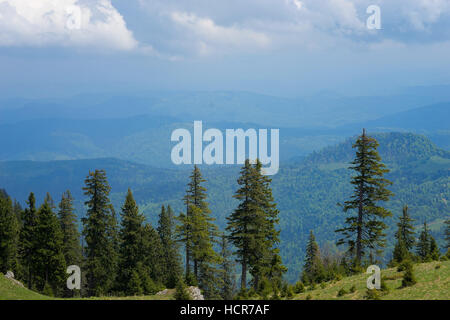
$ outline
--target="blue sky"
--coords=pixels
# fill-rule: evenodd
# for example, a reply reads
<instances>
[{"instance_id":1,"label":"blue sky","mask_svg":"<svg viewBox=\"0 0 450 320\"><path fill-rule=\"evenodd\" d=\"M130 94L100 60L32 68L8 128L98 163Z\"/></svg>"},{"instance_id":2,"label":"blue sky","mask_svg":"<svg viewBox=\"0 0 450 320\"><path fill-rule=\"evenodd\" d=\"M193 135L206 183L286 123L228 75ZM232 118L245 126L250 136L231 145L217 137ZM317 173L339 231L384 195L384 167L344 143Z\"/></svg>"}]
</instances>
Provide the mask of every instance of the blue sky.
<instances>
[{"instance_id":1,"label":"blue sky","mask_svg":"<svg viewBox=\"0 0 450 320\"><path fill-rule=\"evenodd\" d=\"M244 90L283 96L300 96L324 90L331 90L353 95L376 93L387 93L404 86L450 84L450 0L228 0L224 1L200 0L0 0L0 92L3 97L20 96L62 96L85 92L102 92L162 90ZM381 30L369 30L365 22L370 15L365 11L369 5L378 5L381 10Z\"/></svg>"}]
</instances>

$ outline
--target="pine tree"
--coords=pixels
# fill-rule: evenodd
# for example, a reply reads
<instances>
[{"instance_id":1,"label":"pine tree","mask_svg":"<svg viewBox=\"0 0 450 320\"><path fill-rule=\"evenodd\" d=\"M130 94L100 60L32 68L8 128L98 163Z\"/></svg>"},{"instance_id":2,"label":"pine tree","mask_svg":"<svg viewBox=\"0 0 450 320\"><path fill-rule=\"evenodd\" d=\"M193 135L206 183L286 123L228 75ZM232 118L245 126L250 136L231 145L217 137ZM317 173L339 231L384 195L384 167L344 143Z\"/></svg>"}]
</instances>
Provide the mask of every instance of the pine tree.
<instances>
[{"instance_id":1,"label":"pine tree","mask_svg":"<svg viewBox=\"0 0 450 320\"><path fill-rule=\"evenodd\" d=\"M51 287L51 292L55 295L61 295L65 289L66 269L66 264L63 252L63 235L58 217L52 210L52 200L48 193L44 202L39 209L37 216L38 217L35 231L36 241L35 253L36 265L35 274L36 288L40 291L48 291Z\"/></svg>"},{"instance_id":2,"label":"pine tree","mask_svg":"<svg viewBox=\"0 0 450 320\"><path fill-rule=\"evenodd\" d=\"M213 250L213 243L215 234L212 234L209 225L209 223L201 209L195 205L191 205L189 209L192 221L192 257L194 261L194 270L197 270L196 280L206 299L216 299L219 294L219 289L221 285L220 280L221 280L217 266L221 261L220 256Z\"/></svg>"},{"instance_id":3,"label":"pine tree","mask_svg":"<svg viewBox=\"0 0 450 320\"><path fill-rule=\"evenodd\" d=\"M179 220L182 223L178 230L179 238L181 238L185 245L186 253L186 275L189 275L190 271L190 260L192 257L195 278L198 280L199 272L199 263L200 265L199 257L205 257L205 254L201 252L202 250L195 242L194 238L198 239L203 236L195 233L207 232L209 236L210 241L215 241L215 238L218 237L218 227L213 223L214 219L210 215L211 212L208 204L206 201L207 195L206 188L201 185L206 181L202 176L198 167L194 166L185 196L183 199L186 206L186 215L180 215ZM192 208L194 207L198 208L199 215L195 217L196 223L192 223ZM197 224L201 222L201 226Z\"/></svg>"},{"instance_id":4,"label":"pine tree","mask_svg":"<svg viewBox=\"0 0 450 320\"><path fill-rule=\"evenodd\" d=\"M245 290L247 286L247 274L250 261L251 251L255 243L254 239L256 235L252 227L253 221L253 217L254 205L252 200L251 187L253 175L253 169L250 163L247 159L240 172L240 176L237 181L240 187L233 197L240 201L239 205L228 218L227 216L228 224L226 229L230 232L229 237L231 243L235 246L237 250L235 253L237 257L236 261L241 264L241 290Z\"/></svg>"},{"instance_id":5,"label":"pine tree","mask_svg":"<svg viewBox=\"0 0 450 320\"><path fill-rule=\"evenodd\" d=\"M220 253L221 257L222 287L220 292L222 299L227 300L231 300L233 297L235 289L235 278L234 273L235 269L235 265L232 259L232 253L230 249L227 237L223 233L221 240L221 251Z\"/></svg>"},{"instance_id":6,"label":"pine tree","mask_svg":"<svg viewBox=\"0 0 450 320\"><path fill-rule=\"evenodd\" d=\"M164 276L167 271L164 267L164 251L160 236L156 230L149 224L145 224L142 230L143 234L143 252L144 250L143 264L155 285L158 286L163 283Z\"/></svg>"},{"instance_id":7,"label":"pine tree","mask_svg":"<svg viewBox=\"0 0 450 320\"><path fill-rule=\"evenodd\" d=\"M22 274L20 277L24 279L28 288L33 289L34 285L36 257L35 253L36 251L36 241L37 213L35 202L35 197L33 193L30 193L27 203L28 207L22 212L22 227L19 238L20 239L19 250Z\"/></svg>"},{"instance_id":8,"label":"pine tree","mask_svg":"<svg viewBox=\"0 0 450 320\"><path fill-rule=\"evenodd\" d=\"M143 223L145 218L140 212L130 189L128 190L125 201L122 207L121 222L121 227L119 235L120 242L119 253L119 269L118 282L119 288L128 295L142 294L142 290L141 286L137 284L139 277L136 270L137 270L138 263L143 261L145 252L143 250Z\"/></svg>"},{"instance_id":9,"label":"pine tree","mask_svg":"<svg viewBox=\"0 0 450 320\"><path fill-rule=\"evenodd\" d=\"M252 166L248 159L242 168L237 182L240 187L233 196L240 201L239 205L228 218L227 230L229 231L229 238L236 248L237 261L241 264L242 268L241 281L241 289L245 290L247 285L247 271L254 277L252 282L255 289L259 287L258 283L260 279L266 276L272 281L277 282L281 281L281 275L287 270L282 264L279 255L279 249L275 246L279 241L279 232L275 227L278 222L278 211L274 202L270 186L271 181L268 177L261 174L261 163L258 159L255 164Z\"/></svg>"},{"instance_id":10,"label":"pine tree","mask_svg":"<svg viewBox=\"0 0 450 320\"><path fill-rule=\"evenodd\" d=\"M257 210L256 219L254 219L254 226L257 231L257 235L255 245L252 251L252 258L250 272L253 277L253 285L256 290L258 288L259 280L263 277L267 277L274 287L280 288L282 281L282 276L287 270L282 263L278 248L280 231L276 230L276 226L279 222L279 211L274 200L270 185L272 180L267 176L262 175L262 163L257 159L253 167L253 173L254 177L252 185L252 190Z\"/></svg>"},{"instance_id":11,"label":"pine tree","mask_svg":"<svg viewBox=\"0 0 450 320\"><path fill-rule=\"evenodd\" d=\"M109 199L110 188L107 181L106 172L103 170L95 170L94 172L90 172L85 181L84 194L90 198L84 203L87 207L87 213L86 217L82 219L83 225L83 235L87 246L84 250L86 258L86 271L87 289L89 295L98 296L109 293L113 287L116 276L117 268L117 223L113 209Z\"/></svg>"},{"instance_id":12,"label":"pine tree","mask_svg":"<svg viewBox=\"0 0 450 320\"><path fill-rule=\"evenodd\" d=\"M399 222L397 223L398 229L395 235L397 242L394 248L392 261L394 265L400 263L406 259L409 259L411 255L411 249L413 248L415 241L415 234L413 224L412 226L413 219L411 219L408 213L408 207L406 204L403 208L403 212L401 217L399 218Z\"/></svg>"},{"instance_id":13,"label":"pine tree","mask_svg":"<svg viewBox=\"0 0 450 320\"><path fill-rule=\"evenodd\" d=\"M213 244L217 242L218 232L218 228L214 223L214 219L210 215L211 212L206 201L207 195L206 188L201 185L205 182L198 167L194 166L190 179L184 200L186 207L186 214L181 214L178 218L180 224L177 228L177 238L185 244L186 260L186 278L190 279L190 262L192 258L194 271L194 280L205 293L205 297L215 295L218 278L217 275L218 271L216 266L220 259L218 255L213 249Z\"/></svg>"},{"instance_id":14,"label":"pine tree","mask_svg":"<svg viewBox=\"0 0 450 320\"><path fill-rule=\"evenodd\" d=\"M302 283L317 283L322 281L324 276L324 270L319 247L316 241L312 230L311 229L309 238L306 249L305 262L303 269L302 276Z\"/></svg>"},{"instance_id":15,"label":"pine tree","mask_svg":"<svg viewBox=\"0 0 450 320\"><path fill-rule=\"evenodd\" d=\"M17 274L18 268L18 260L19 222L15 213L11 198L5 193L0 193L0 271L5 273L11 270Z\"/></svg>"},{"instance_id":16,"label":"pine tree","mask_svg":"<svg viewBox=\"0 0 450 320\"><path fill-rule=\"evenodd\" d=\"M350 169L356 171L356 176L352 177L351 183L355 188L350 200L345 201L343 209L344 213L356 211L356 214L346 218L345 222L347 226L335 231L341 233L343 238L339 239L337 245L347 244L350 252L354 253L356 265L361 265L362 259L367 252L367 249L375 249L378 251L385 246L384 232L386 225L383 221L384 218L391 216L391 212L381 206L380 202L388 201L393 194L386 187L393 184L382 176L389 171L382 162L377 150L379 144L375 139L366 135L364 129L362 134L357 140L353 147L357 149L355 158Z\"/></svg>"},{"instance_id":17,"label":"pine tree","mask_svg":"<svg viewBox=\"0 0 450 320\"><path fill-rule=\"evenodd\" d=\"M419 237L417 245L417 252L416 250L417 255L422 262L427 262L430 258L430 236L427 224L425 221L423 229L420 234Z\"/></svg>"},{"instance_id":18,"label":"pine tree","mask_svg":"<svg viewBox=\"0 0 450 320\"><path fill-rule=\"evenodd\" d=\"M440 259L440 255L439 248L436 241L434 237L430 235L429 240L430 245L429 252L430 252L429 255L430 259L434 261L438 261Z\"/></svg>"},{"instance_id":19,"label":"pine tree","mask_svg":"<svg viewBox=\"0 0 450 320\"><path fill-rule=\"evenodd\" d=\"M80 235L78 231L77 222L77 218L74 212L73 201L72 195L68 189L67 191L62 194L61 200L59 204L59 208L58 217L60 222L61 228L63 235L63 252L65 259L67 265L76 265L81 266L82 260L80 240Z\"/></svg>"},{"instance_id":20,"label":"pine tree","mask_svg":"<svg viewBox=\"0 0 450 320\"><path fill-rule=\"evenodd\" d=\"M404 264L404 273L402 281L402 288L414 285L416 282L415 276L414 274L413 265L411 261L406 261Z\"/></svg>"},{"instance_id":21,"label":"pine tree","mask_svg":"<svg viewBox=\"0 0 450 320\"><path fill-rule=\"evenodd\" d=\"M414 219L411 218L408 213L408 207L406 204L403 208L402 217L399 218L399 223L397 223L398 229L396 236L397 239L401 239L404 243L407 250L409 251L414 247L415 241L415 234L413 224Z\"/></svg>"},{"instance_id":22,"label":"pine tree","mask_svg":"<svg viewBox=\"0 0 450 320\"><path fill-rule=\"evenodd\" d=\"M167 288L175 288L177 280L181 275L182 272L180 263L180 259L178 251L178 246L175 238L174 231L175 225L173 212L170 206L167 206L167 211L163 205L159 216L158 227L158 233L160 237L163 250L164 254L164 270L166 270L163 281Z\"/></svg>"},{"instance_id":23,"label":"pine tree","mask_svg":"<svg viewBox=\"0 0 450 320\"><path fill-rule=\"evenodd\" d=\"M179 278L177 282L175 294L174 296L176 300L192 300L192 298L189 293L185 284L182 278Z\"/></svg>"}]
</instances>

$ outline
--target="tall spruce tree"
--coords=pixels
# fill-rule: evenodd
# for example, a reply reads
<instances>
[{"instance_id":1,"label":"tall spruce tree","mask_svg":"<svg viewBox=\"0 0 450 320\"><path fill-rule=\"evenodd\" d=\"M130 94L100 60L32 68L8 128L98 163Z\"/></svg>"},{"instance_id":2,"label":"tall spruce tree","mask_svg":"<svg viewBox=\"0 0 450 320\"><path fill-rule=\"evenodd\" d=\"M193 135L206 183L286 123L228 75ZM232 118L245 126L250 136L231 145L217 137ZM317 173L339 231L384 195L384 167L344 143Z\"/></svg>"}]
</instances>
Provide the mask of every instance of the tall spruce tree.
<instances>
[{"instance_id":1,"label":"tall spruce tree","mask_svg":"<svg viewBox=\"0 0 450 320\"><path fill-rule=\"evenodd\" d=\"M316 241L312 230L311 229L306 249L305 262L304 264L301 278L303 283L317 283L322 281L324 276L324 269L322 261L319 247Z\"/></svg>"},{"instance_id":2,"label":"tall spruce tree","mask_svg":"<svg viewBox=\"0 0 450 320\"><path fill-rule=\"evenodd\" d=\"M397 264L411 257L411 249L413 248L415 241L415 234L413 224L412 226L413 219L411 219L408 213L408 207L406 204L403 208L402 216L399 218L399 222L397 223L398 229L395 235L397 242L394 248L393 255L393 264Z\"/></svg>"},{"instance_id":3,"label":"tall spruce tree","mask_svg":"<svg viewBox=\"0 0 450 320\"><path fill-rule=\"evenodd\" d=\"M166 209L163 204L159 217L158 226L157 230L160 237L164 255L164 268L166 271L163 276L164 276L163 283L169 288L175 288L178 280L182 272L180 263L180 259L178 251L178 245L175 238L175 227L174 214L169 204Z\"/></svg>"},{"instance_id":4,"label":"tall spruce tree","mask_svg":"<svg viewBox=\"0 0 450 320\"><path fill-rule=\"evenodd\" d=\"M214 243L217 242L218 232L218 228L214 222L214 218L210 216L211 211L206 200L207 197L206 188L201 185L206 181L202 176L198 167L194 166L185 196L183 199L186 206L186 214L181 214L178 218L180 224L177 228L177 236L179 240L184 243L186 255L186 276L189 277L191 259L193 260L194 276L196 281L200 282L200 265L204 263L203 270L203 277L202 281L205 283L213 279L206 279L210 274L214 273L211 268L214 261L218 261L219 257L212 248Z\"/></svg>"},{"instance_id":5,"label":"tall spruce tree","mask_svg":"<svg viewBox=\"0 0 450 320\"><path fill-rule=\"evenodd\" d=\"M144 256L143 267L149 274L151 279L154 284L153 288L145 290L147 294L156 293L156 286L163 284L164 275L169 271L164 268L164 251L161 239L157 231L148 223L143 226L143 251L145 252ZM142 275L143 270L140 274Z\"/></svg>"},{"instance_id":6,"label":"tall spruce tree","mask_svg":"<svg viewBox=\"0 0 450 320\"><path fill-rule=\"evenodd\" d=\"M58 217L52 208L52 201L50 196L47 192L47 196L38 211L38 217L35 231L36 239L36 252L34 253L36 261L35 277L36 287L38 290L47 294L58 296L64 292L66 275L66 264L63 252L63 235Z\"/></svg>"},{"instance_id":7,"label":"tall spruce tree","mask_svg":"<svg viewBox=\"0 0 450 320\"><path fill-rule=\"evenodd\" d=\"M0 192L0 271L5 273L11 270L17 274L19 261L18 260L19 232L19 222L15 213L11 198L4 192Z\"/></svg>"},{"instance_id":8,"label":"tall spruce tree","mask_svg":"<svg viewBox=\"0 0 450 320\"><path fill-rule=\"evenodd\" d=\"M219 289L221 285L220 280L220 272L217 266L221 261L219 255L214 251L213 244L215 241L215 234L212 234L209 225L209 223L202 210L198 207L192 204L189 209L192 221L192 257L194 261L194 270L197 270L197 275L194 274L198 283L200 290L201 288L206 299L217 299L219 296Z\"/></svg>"},{"instance_id":9,"label":"tall spruce tree","mask_svg":"<svg viewBox=\"0 0 450 320\"><path fill-rule=\"evenodd\" d=\"M227 217L228 221L227 229L231 243L236 247L237 262L241 263L241 289L245 289L247 285L247 271L253 276L253 287L258 288L259 280L263 277L267 277L274 281L279 281L281 276L286 270L282 264L278 249L276 245L279 241L279 232L275 227L278 222L278 211L273 200L270 184L271 180L268 177L261 174L261 163L258 159L253 166L247 158L240 172L240 176L237 180L239 187L234 197L240 201L239 205L229 217Z\"/></svg>"},{"instance_id":10,"label":"tall spruce tree","mask_svg":"<svg viewBox=\"0 0 450 320\"><path fill-rule=\"evenodd\" d=\"M71 194L69 190L68 190L62 194L61 200L59 204L59 208L58 217L60 222L61 228L63 235L63 252L65 259L67 265L76 265L81 266L82 260L80 237L80 234L78 230L77 220L77 216L74 212L73 199Z\"/></svg>"},{"instance_id":11,"label":"tall spruce tree","mask_svg":"<svg viewBox=\"0 0 450 320\"><path fill-rule=\"evenodd\" d=\"M20 260L22 273L20 278L24 279L27 286L30 289L34 288L34 284L36 259L36 231L38 216L37 218L36 202L34 194L30 193L27 201L28 207L22 212L22 226L19 238L20 239L19 250Z\"/></svg>"},{"instance_id":12,"label":"tall spruce tree","mask_svg":"<svg viewBox=\"0 0 450 320\"><path fill-rule=\"evenodd\" d=\"M423 227L423 229L420 234L419 237L417 244L416 253L420 260L423 262L430 260L430 236L427 224L425 220Z\"/></svg>"},{"instance_id":13,"label":"tall spruce tree","mask_svg":"<svg viewBox=\"0 0 450 320\"><path fill-rule=\"evenodd\" d=\"M385 235L384 231L387 227L383 220L392 215L390 211L382 207L380 203L387 201L394 194L386 188L392 184L388 179L383 178L384 174L390 172L382 162L377 150L379 144L374 138L367 136L363 128L363 133L352 147L357 149L356 156L349 169L356 171L356 175L352 177L351 183L354 187L354 192L350 199L344 203L343 212L350 212L352 215L345 219L346 226L335 231L341 233L343 237L337 241L337 245L347 244L350 252L354 254L355 263L361 266L362 259L369 250L381 250L385 245ZM351 213L356 212L355 216Z\"/></svg>"},{"instance_id":14,"label":"tall spruce tree","mask_svg":"<svg viewBox=\"0 0 450 320\"><path fill-rule=\"evenodd\" d=\"M220 254L221 258L222 285L220 292L222 299L227 300L232 300L236 286L234 273L235 271L235 266L234 262L232 258L232 252L229 247L229 243L228 239L224 233L221 238L221 250Z\"/></svg>"},{"instance_id":15,"label":"tall spruce tree","mask_svg":"<svg viewBox=\"0 0 450 320\"><path fill-rule=\"evenodd\" d=\"M117 222L109 198L110 187L107 181L106 172L103 170L95 170L94 172L90 172L85 181L84 193L89 199L84 203L87 207L87 215L82 219L83 227L83 234L86 244L84 251L86 262L86 270L87 290L89 295L98 296L106 294L112 290L116 276L118 259L116 234L117 230Z\"/></svg>"},{"instance_id":16,"label":"tall spruce tree","mask_svg":"<svg viewBox=\"0 0 450 320\"><path fill-rule=\"evenodd\" d=\"M227 216L228 224L226 228L229 232L229 240L237 249L235 253L237 257L236 261L241 264L241 281L240 285L241 289L246 289L247 285L247 276L251 253L255 243L254 239L256 235L252 226L253 222L253 212L255 209L252 199L251 188L253 176L253 169L248 159L245 163L240 172L240 176L237 181L237 182L240 187L234 196L240 202L238 206L228 218Z\"/></svg>"},{"instance_id":17,"label":"tall spruce tree","mask_svg":"<svg viewBox=\"0 0 450 320\"><path fill-rule=\"evenodd\" d=\"M262 174L262 163L257 159L254 165L254 173L255 177L252 189L257 196L255 197L258 209L260 208L262 215L255 220L259 234L263 234L261 241L257 241L256 250L253 250L253 258L252 267L250 271L253 277L253 285L256 290L259 286L259 281L262 277L266 277L272 282L272 286L276 286L280 288L283 274L288 270L283 264L279 251L278 245L280 241L280 231L275 228L279 222L279 211L273 197L270 185L272 180L269 177Z\"/></svg>"},{"instance_id":18,"label":"tall spruce tree","mask_svg":"<svg viewBox=\"0 0 450 320\"><path fill-rule=\"evenodd\" d=\"M434 237L430 235L430 250L429 248L430 254L430 259L434 261L438 261L440 258L440 253L439 248L436 241Z\"/></svg>"},{"instance_id":19,"label":"tall spruce tree","mask_svg":"<svg viewBox=\"0 0 450 320\"><path fill-rule=\"evenodd\" d=\"M412 219L409 215L408 211L408 207L406 204L403 208L402 215L399 219L399 223L397 223L398 229L396 236L395 234L396 239L401 239L404 243L407 250L409 251L414 247L415 241L415 233L413 223L414 219Z\"/></svg>"},{"instance_id":20,"label":"tall spruce tree","mask_svg":"<svg viewBox=\"0 0 450 320\"><path fill-rule=\"evenodd\" d=\"M138 264L143 262L144 258L143 243L143 231L142 229L145 218L140 212L130 189L128 190L125 201L122 207L121 222L121 227L119 235L120 242L119 253L118 284L121 291L129 295L141 294L141 283L136 283L140 281L137 271Z\"/></svg>"}]
</instances>

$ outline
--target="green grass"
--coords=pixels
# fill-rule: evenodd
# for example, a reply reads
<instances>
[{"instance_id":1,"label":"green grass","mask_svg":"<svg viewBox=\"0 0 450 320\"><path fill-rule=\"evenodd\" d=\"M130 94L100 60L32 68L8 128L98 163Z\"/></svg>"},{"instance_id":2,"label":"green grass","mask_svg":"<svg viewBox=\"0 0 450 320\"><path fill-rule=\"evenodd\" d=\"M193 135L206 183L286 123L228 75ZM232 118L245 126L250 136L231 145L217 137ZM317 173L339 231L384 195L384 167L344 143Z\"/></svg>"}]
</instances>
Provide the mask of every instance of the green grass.
<instances>
[{"instance_id":1,"label":"green grass","mask_svg":"<svg viewBox=\"0 0 450 320\"><path fill-rule=\"evenodd\" d=\"M55 298L39 294L26 288L22 287L10 280L4 277L4 275L0 273L0 300L65 300L67 299ZM94 297L80 299L82 300L174 300L174 289L170 289L167 294L163 295L138 296L120 297ZM66 300L80 300L79 298L72 298Z\"/></svg>"},{"instance_id":2,"label":"green grass","mask_svg":"<svg viewBox=\"0 0 450 320\"><path fill-rule=\"evenodd\" d=\"M380 272L389 290L387 294L380 295L382 300L450 300L450 261L443 261L441 262L433 262L414 265L414 271L417 283L411 287L401 288L402 272L397 272L396 268L385 269ZM363 274L353 276L344 278L342 280L325 283L322 287L318 284L313 291L306 288L306 292L293 296L297 300L305 300L308 295L314 300L355 300L364 299L366 292L366 281L369 275ZM0 274L0 300L46 300L55 298L48 297L19 286ZM170 300L174 299L174 290L172 289L165 295L136 296L124 297L98 297L86 298L82 300ZM338 292L343 288L347 293L338 297ZM357 289L351 294L350 289L353 286Z\"/></svg>"},{"instance_id":3,"label":"green grass","mask_svg":"<svg viewBox=\"0 0 450 320\"><path fill-rule=\"evenodd\" d=\"M8 279L0 272L0 300L48 300L52 298L37 293L20 286L12 281Z\"/></svg>"},{"instance_id":4,"label":"green grass","mask_svg":"<svg viewBox=\"0 0 450 320\"><path fill-rule=\"evenodd\" d=\"M385 269L381 271L381 275L390 291L386 294L381 296L382 300L450 300L450 261L443 261L441 262L435 262L419 264L414 264L414 272L417 283L411 287L401 288L401 284L403 273L397 272L396 268ZM294 299L306 300L306 298L309 294L313 300L357 300L364 299L366 292L366 282L369 275L361 274L345 278L339 281L331 282L326 283L323 289L318 286L313 290L307 290L303 293L294 296ZM338 297L338 293L340 289L345 289L348 293L342 296ZM354 293L350 293L350 287L355 286L356 290ZM436 268L439 264L440 268Z\"/></svg>"}]
</instances>

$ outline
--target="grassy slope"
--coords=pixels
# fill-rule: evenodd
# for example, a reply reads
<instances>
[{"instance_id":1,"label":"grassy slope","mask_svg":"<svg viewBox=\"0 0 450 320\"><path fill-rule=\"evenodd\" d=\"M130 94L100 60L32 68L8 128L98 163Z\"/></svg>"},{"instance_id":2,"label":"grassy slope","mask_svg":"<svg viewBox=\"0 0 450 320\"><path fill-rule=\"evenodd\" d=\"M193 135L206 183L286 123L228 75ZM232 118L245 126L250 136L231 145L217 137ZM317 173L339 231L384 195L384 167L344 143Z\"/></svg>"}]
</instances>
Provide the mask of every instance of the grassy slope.
<instances>
[{"instance_id":1,"label":"grassy slope","mask_svg":"<svg viewBox=\"0 0 450 320\"><path fill-rule=\"evenodd\" d=\"M54 298L39 294L35 292L22 287L7 279L0 272L0 300L52 300L58 298ZM127 297L95 297L83 299L84 300L169 300L173 299L174 290L169 290L168 294L162 295L141 296L133 297L135 296Z\"/></svg>"},{"instance_id":2,"label":"grassy slope","mask_svg":"<svg viewBox=\"0 0 450 320\"><path fill-rule=\"evenodd\" d=\"M390 300L433 300L437 299L442 300L450 300L450 261L445 261L441 262L434 262L414 265L414 271L417 282L414 286L400 289L403 272L396 272L396 268L386 269L382 270L381 274L384 279L389 290L388 294L382 296L381 299ZM313 300L325 300L336 299L347 300L352 299L354 300L363 299L366 292L366 282L369 275L363 274L349 277L335 282L327 283L325 288L318 287L313 290L308 290L301 294L295 296L294 299L300 299L304 300L309 294ZM343 288L348 292L353 285L357 288L354 293L348 293L343 296L337 297L338 291ZM436 268L439 264L440 268Z\"/></svg>"},{"instance_id":3,"label":"grassy slope","mask_svg":"<svg viewBox=\"0 0 450 320\"><path fill-rule=\"evenodd\" d=\"M392 300L409 299L413 300L420 299L432 300L437 299L446 300L450 300L450 261L443 262L434 262L414 265L414 269L417 282L414 286L406 288L400 288L401 285L402 273L397 272L395 268L387 269L381 271L382 275L389 289L389 293L382 296L382 299ZM368 275L363 274L349 277L338 281L326 283L324 288L318 287L313 290L308 290L304 293L295 296L294 299L299 299L304 300L309 294L313 300L323 300L338 299L345 300L352 299L354 300L363 299L366 292L366 282ZM19 286L0 275L0 300L37 300L54 299L39 294ZM174 290L170 290L167 295L159 295L131 297L101 297L89 298L85 300L168 300L173 299ZM348 292L353 285L357 288L354 293L348 293L341 297L337 297L338 291L343 288Z\"/></svg>"},{"instance_id":4,"label":"grassy slope","mask_svg":"<svg viewBox=\"0 0 450 320\"><path fill-rule=\"evenodd\" d=\"M22 287L18 285L12 281L4 277L4 275L0 272L0 300L47 300L52 298L37 293Z\"/></svg>"}]
</instances>

